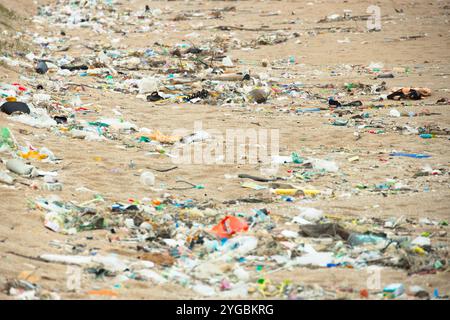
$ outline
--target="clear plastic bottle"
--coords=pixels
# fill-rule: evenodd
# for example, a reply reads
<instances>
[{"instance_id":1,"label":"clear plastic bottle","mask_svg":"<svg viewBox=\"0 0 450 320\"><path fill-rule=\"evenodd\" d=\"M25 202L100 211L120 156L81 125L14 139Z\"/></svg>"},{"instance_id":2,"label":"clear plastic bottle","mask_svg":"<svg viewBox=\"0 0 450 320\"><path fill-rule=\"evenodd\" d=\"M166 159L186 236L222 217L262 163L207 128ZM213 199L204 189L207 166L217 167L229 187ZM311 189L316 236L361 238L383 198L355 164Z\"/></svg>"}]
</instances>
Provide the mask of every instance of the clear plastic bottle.
<instances>
[{"instance_id":1,"label":"clear plastic bottle","mask_svg":"<svg viewBox=\"0 0 450 320\"><path fill-rule=\"evenodd\" d=\"M353 246L361 245L369 243L373 244L377 244L386 241L386 239L382 237L374 235L368 234L351 234L348 239L348 242Z\"/></svg>"}]
</instances>

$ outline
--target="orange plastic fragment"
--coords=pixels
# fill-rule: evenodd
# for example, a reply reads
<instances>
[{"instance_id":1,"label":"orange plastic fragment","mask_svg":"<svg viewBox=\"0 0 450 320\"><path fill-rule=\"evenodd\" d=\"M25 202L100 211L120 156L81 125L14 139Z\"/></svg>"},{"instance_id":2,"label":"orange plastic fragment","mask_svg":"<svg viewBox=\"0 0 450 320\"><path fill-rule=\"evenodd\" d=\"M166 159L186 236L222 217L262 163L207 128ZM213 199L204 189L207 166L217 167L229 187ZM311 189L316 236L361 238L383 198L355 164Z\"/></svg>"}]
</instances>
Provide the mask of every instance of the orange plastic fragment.
<instances>
[{"instance_id":1,"label":"orange plastic fragment","mask_svg":"<svg viewBox=\"0 0 450 320\"><path fill-rule=\"evenodd\" d=\"M115 292L111 290L105 289L101 289L97 290L92 290L88 291L89 296L90 295L94 295L107 296L118 297L118 294Z\"/></svg>"},{"instance_id":2,"label":"orange plastic fragment","mask_svg":"<svg viewBox=\"0 0 450 320\"><path fill-rule=\"evenodd\" d=\"M176 136L170 136L162 134L160 131L156 130L156 131L148 136L150 139L158 141L162 143L172 144L180 140L180 137Z\"/></svg>"},{"instance_id":3,"label":"orange plastic fragment","mask_svg":"<svg viewBox=\"0 0 450 320\"><path fill-rule=\"evenodd\" d=\"M37 151L31 150L26 153L19 153L20 156L25 159L31 159L42 160L48 157L46 154L41 154Z\"/></svg>"},{"instance_id":4,"label":"orange plastic fragment","mask_svg":"<svg viewBox=\"0 0 450 320\"><path fill-rule=\"evenodd\" d=\"M211 229L211 232L221 238L229 238L235 234L239 232L247 231L248 229L248 225L246 221L240 218L232 216L226 216L225 218L221 220L218 224Z\"/></svg>"}]
</instances>

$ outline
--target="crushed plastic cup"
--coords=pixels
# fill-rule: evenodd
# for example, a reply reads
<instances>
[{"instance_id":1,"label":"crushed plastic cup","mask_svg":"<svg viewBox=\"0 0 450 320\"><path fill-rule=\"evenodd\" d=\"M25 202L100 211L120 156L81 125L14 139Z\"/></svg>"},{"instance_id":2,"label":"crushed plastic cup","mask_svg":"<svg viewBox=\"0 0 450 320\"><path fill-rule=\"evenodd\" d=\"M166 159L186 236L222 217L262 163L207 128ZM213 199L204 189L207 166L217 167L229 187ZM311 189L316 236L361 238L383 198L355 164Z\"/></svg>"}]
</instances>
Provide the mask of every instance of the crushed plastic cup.
<instances>
[{"instance_id":1,"label":"crushed plastic cup","mask_svg":"<svg viewBox=\"0 0 450 320\"><path fill-rule=\"evenodd\" d=\"M146 171L141 174L140 179L141 184L142 184L145 186L154 186L155 182L155 177L153 173Z\"/></svg>"}]
</instances>

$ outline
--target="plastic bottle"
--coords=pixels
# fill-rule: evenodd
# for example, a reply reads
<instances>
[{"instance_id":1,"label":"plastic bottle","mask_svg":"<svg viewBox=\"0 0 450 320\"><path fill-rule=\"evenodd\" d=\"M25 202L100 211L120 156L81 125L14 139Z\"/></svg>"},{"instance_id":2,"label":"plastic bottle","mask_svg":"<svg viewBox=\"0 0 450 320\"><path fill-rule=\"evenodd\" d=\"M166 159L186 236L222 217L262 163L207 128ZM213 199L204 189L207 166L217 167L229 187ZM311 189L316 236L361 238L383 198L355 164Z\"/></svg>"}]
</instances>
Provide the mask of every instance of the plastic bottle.
<instances>
[{"instance_id":1,"label":"plastic bottle","mask_svg":"<svg viewBox=\"0 0 450 320\"><path fill-rule=\"evenodd\" d=\"M390 298L394 298L399 296L403 294L405 291L404 285L400 283L395 283L387 286L383 289L383 293L385 297L386 296Z\"/></svg>"},{"instance_id":2,"label":"plastic bottle","mask_svg":"<svg viewBox=\"0 0 450 320\"><path fill-rule=\"evenodd\" d=\"M353 246L361 245L369 243L373 244L377 244L381 242L386 240L385 238L373 235L367 234L351 234L348 239L349 244Z\"/></svg>"},{"instance_id":3,"label":"plastic bottle","mask_svg":"<svg viewBox=\"0 0 450 320\"><path fill-rule=\"evenodd\" d=\"M2 146L6 146L10 148L10 149L14 149L15 148L15 144L14 139L10 130L8 129L10 128L2 127L4 128L0 128L0 149Z\"/></svg>"},{"instance_id":4,"label":"plastic bottle","mask_svg":"<svg viewBox=\"0 0 450 320\"><path fill-rule=\"evenodd\" d=\"M30 165L25 164L24 162L19 159L11 159L6 162L6 168L11 171L19 175L29 175L33 173L34 167Z\"/></svg>"}]
</instances>

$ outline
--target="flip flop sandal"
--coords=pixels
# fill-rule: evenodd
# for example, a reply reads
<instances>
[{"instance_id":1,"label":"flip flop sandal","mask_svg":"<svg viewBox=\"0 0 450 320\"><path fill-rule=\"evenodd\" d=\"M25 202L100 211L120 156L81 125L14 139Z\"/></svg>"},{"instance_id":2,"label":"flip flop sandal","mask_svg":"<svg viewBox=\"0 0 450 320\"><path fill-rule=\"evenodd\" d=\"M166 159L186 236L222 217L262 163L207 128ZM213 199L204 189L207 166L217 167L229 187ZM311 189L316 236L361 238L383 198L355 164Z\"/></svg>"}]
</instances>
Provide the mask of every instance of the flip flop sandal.
<instances>
[{"instance_id":1,"label":"flip flop sandal","mask_svg":"<svg viewBox=\"0 0 450 320\"><path fill-rule=\"evenodd\" d=\"M152 102L163 100L164 98L159 95L157 91L153 92L152 91L151 95L147 96L147 101Z\"/></svg>"},{"instance_id":2,"label":"flip flop sandal","mask_svg":"<svg viewBox=\"0 0 450 320\"><path fill-rule=\"evenodd\" d=\"M387 99L393 100L397 100L395 98L404 99L407 97L403 92L402 89L400 89L396 91L388 95L387 94Z\"/></svg>"},{"instance_id":3,"label":"flip flop sandal","mask_svg":"<svg viewBox=\"0 0 450 320\"><path fill-rule=\"evenodd\" d=\"M358 107L363 105L361 101L357 100L358 101L353 101L349 103L343 104L343 106Z\"/></svg>"},{"instance_id":4,"label":"flip flop sandal","mask_svg":"<svg viewBox=\"0 0 450 320\"><path fill-rule=\"evenodd\" d=\"M185 101L189 101L193 99L198 98L204 99L208 97L209 93L207 90L204 89L200 91L187 96L187 97L184 98Z\"/></svg>"},{"instance_id":5,"label":"flip flop sandal","mask_svg":"<svg viewBox=\"0 0 450 320\"><path fill-rule=\"evenodd\" d=\"M422 98L422 94L418 91L413 89L411 89L407 96L409 99L416 100L420 100Z\"/></svg>"}]
</instances>

